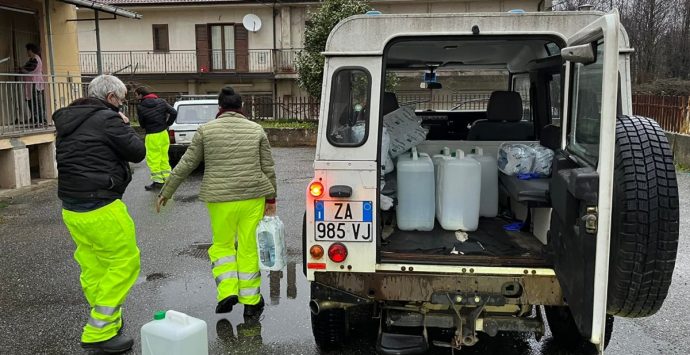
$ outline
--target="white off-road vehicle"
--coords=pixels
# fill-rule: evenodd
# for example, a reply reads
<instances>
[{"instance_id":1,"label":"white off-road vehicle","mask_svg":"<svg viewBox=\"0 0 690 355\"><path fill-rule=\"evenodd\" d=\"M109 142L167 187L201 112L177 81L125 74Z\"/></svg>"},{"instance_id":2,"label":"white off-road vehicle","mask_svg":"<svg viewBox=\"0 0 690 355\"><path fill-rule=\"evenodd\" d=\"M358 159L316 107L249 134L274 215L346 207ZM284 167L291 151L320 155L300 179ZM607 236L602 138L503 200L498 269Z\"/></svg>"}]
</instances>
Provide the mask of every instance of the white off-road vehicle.
<instances>
[{"instance_id":1,"label":"white off-road vehicle","mask_svg":"<svg viewBox=\"0 0 690 355\"><path fill-rule=\"evenodd\" d=\"M482 332L491 337L510 330L544 335L547 322L554 338L596 347L602 353L611 333L614 317L646 317L660 310L671 283L677 249L679 221L678 193L673 159L665 133L653 120L633 115L629 59L633 52L617 13L571 12L392 15L365 15L348 18L334 28L327 43L318 141L314 166L314 179L308 188L303 234L305 272L310 283L313 336L320 347L338 347L349 340L352 329L374 324L378 330L377 350L385 355L423 353L432 345L456 348L476 345ZM386 119L407 106L401 98L412 77L432 101L436 93L484 92L491 95L485 109L467 109L459 102L450 102L443 108L407 110L417 117L425 136L419 142L412 136L397 140L414 144L419 156L432 156L444 150L469 152L481 147L485 155L497 157L505 142L520 142L551 149L550 174L523 177L500 172L497 180L482 179L482 184L497 184L499 210L494 217L480 217L476 228L445 230L437 221L431 230L411 230L400 212L401 197L417 186L394 186L398 170L390 171L390 149L382 148ZM470 183L468 175L459 174L450 178L459 187ZM394 159L398 165L416 155L407 152ZM426 214L425 198L418 201L419 215ZM418 188L428 190L428 181L419 180Z\"/></svg>"}]
</instances>

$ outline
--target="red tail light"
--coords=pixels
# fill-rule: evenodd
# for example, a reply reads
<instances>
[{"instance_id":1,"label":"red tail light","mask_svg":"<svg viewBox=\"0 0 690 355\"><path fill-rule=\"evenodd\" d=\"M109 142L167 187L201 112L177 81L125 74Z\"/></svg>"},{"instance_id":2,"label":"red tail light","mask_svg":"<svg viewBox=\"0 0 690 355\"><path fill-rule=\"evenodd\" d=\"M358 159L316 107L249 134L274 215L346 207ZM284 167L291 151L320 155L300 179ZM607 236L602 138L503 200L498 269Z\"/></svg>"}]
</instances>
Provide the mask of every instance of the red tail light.
<instances>
[{"instance_id":1,"label":"red tail light","mask_svg":"<svg viewBox=\"0 0 690 355\"><path fill-rule=\"evenodd\" d=\"M348 253L347 249L344 244L339 243L335 243L330 246L328 250L328 255L330 259L334 262L339 263L344 261L347 257Z\"/></svg>"},{"instance_id":2,"label":"red tail light","mask_svg":"<svg viewBox=\"0 0 690 355\"><path fill-rule=\"evenodd\" d=\"M173 144L175 143L175 131L173 130L169 130L168 132L170 143Z\"/></svg>"}]
</instances>

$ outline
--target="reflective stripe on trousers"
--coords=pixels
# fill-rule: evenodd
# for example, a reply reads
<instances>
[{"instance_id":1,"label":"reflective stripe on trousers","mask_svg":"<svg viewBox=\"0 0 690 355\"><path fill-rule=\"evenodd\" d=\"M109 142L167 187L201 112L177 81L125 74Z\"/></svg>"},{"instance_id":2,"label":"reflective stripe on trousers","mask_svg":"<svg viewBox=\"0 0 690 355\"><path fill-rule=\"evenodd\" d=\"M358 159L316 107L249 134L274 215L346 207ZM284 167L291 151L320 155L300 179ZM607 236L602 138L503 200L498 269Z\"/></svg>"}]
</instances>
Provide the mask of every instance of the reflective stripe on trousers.
<instances>
[{"instance_id":1,"label":"reflective stripe on trousers","mask_svg":"<svg viewBox=\"0 0 690 355\"><path fill-rule=\"evenodd\" d=\"M222 300L230 296L238 296L240 303L251 305L257 304L260 299L260 291L261 277L258 266L258 255L256 241L256 228L263 215L265 204L264 198L250 200L215 203L207 203L213 235L213 244L209 250L209 254L217 287L217 301ZM237 241L237 249L235 249L235 241Z\"/></svg>"}]
</instances>

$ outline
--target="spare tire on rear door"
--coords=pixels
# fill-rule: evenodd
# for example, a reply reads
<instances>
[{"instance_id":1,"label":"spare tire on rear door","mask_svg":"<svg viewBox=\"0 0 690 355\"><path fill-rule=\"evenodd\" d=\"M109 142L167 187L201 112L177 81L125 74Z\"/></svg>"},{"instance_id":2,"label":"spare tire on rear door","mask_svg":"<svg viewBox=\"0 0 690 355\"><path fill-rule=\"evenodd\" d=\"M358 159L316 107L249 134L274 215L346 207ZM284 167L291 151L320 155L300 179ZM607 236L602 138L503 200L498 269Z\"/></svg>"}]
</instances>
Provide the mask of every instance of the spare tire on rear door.
<instances>
[{"instance_id":1,"label":"spare tire on rear door","mask_svg":"<svg viewBox=\"0 0 690 355\"><path fill-rule=\"evenodd\" d=\"M620 116L617 121L611 245L607 312L612 315L626 317L644 317L652 315L658 311L666 298L671 282L676 258L679 235L679 210L678 191L673 156L666 134L654 120L638 116Z\"/></svg>"}]
</instances>

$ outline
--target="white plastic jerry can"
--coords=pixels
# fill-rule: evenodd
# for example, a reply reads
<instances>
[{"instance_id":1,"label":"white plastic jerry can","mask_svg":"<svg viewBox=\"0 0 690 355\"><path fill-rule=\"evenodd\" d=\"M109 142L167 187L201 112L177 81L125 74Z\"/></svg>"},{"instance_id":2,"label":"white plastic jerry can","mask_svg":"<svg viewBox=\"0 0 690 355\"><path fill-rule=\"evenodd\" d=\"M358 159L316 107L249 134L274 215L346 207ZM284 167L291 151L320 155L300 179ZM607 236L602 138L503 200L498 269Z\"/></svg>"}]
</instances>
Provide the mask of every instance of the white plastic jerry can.
<instances>
[{"instance_id":1,"label":"white plastic jerry can","mask_svg":"<svg viewBox=\"0 0 690 355\"><path fill-rule=\"evenodd\" d=\"M437 218L443 229L454 231L458 230L467 231L475 231L478 227L481 184L481 164L476 160L465 156L463 151L458 149L455 158L441 160L439 165L437 191L438 205Z\"/></svg>"},{"instance_id":2,"label":"white plastic jerry can","mask_svg":"<svg viewBox=\"0 0 690 355\"><path fill-rule=\"evenodd\" d=\"M475 147L475 153L467 156L478 161L481 165L481 183L480 204L479 215L482 217L488 217L492 218L498 216L498 167L496 157L489 155L484 155L483 149L480 147Z\"/></svg>"},{"instance_id":3,"label":"white plastic jerry can","mask_svg":"<svg viewBox=\"0 0 690 355\"><path fill-rule=\"evenodd\" d=\"M396 168L397 172L398 196L398 204L396 210L397 225L400 230L409 231L415 230L422 231L429 231L433 230L435 222L435 187L434 166L430 157L426 154L418 154L416 147L413 147L411 152L399 156Z\"/></svg>"},{"instance_id":4,"label":"white plastic jerry can","mask_svg":"<svg viewBox=\"0 0 690 355\"><path fill-rule=\"evenodd\" d=\"M166 312L161 311L155 313L154 320L149 322L142 326L141 331L141 346L143 355L208 355L208 343L207 326L205 321L190 316L180 312L170 310Z\"/></svg>"}]
</instances>

